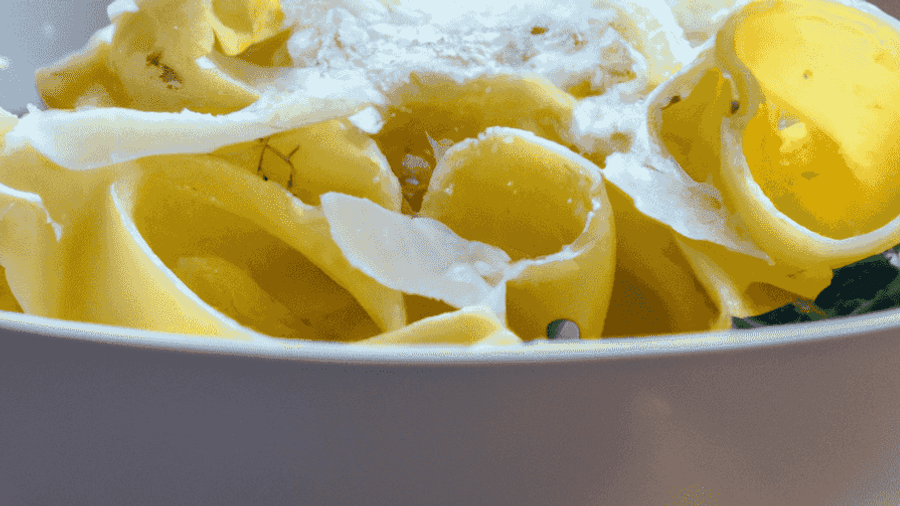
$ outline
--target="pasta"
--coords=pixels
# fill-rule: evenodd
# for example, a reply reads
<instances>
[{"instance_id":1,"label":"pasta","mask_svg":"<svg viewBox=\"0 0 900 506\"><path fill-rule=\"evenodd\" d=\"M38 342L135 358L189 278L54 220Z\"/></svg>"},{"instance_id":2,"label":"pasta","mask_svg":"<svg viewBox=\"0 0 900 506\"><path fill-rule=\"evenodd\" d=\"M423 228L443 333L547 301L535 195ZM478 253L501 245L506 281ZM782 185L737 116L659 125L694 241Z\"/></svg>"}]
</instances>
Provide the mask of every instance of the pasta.
<instances>
[{"instance_id":1,"label":"pasta","mask_svg":"<svg viewBox=\"0 0 900 506\"><path fill-rule=\"evenodd\" d=\"M117 0L108 7L110 25L96 33L82 50L35 74L47 111L32 107L21 119L0 110L0 264L6 283L0 287L0 309L60 319L231 339L304 339L381 346L407 345L508 346L546 338L549 323L565 319L577 323L582 339L728 329L732 318L759 314L793 301L813 299L831 283L832 270L900 243L900 185L896 176L900 154L900 23L856 0L626 0L566 0L548 11L538 3L479 2L440 7L428 1L274 0Z\"/></svg>"}]
</instances>

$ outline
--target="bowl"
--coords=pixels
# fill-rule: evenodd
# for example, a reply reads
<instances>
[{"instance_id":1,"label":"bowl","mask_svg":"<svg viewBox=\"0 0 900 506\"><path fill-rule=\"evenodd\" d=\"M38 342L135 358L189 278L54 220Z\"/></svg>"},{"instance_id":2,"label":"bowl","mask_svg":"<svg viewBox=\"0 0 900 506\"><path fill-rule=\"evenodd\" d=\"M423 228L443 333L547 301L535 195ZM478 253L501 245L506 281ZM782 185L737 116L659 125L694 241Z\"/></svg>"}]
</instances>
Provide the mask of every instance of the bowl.
<instances>
[{"instance_id":1,"label":"bowl","mask_svg":"<svg viewBox=\"0 0 900 506\"><path fill-rule=\"evenodd\" d=\"M370 348L283 340L252 344L68 322L11 313L0 314L0 505L284 504L829 505L897 505L900 493L900 309L859 316L747 330L491 348L415 347ZM106 24L105 1L17 0L4 18L0 51L12 64L0 72L0 106L21 114L28 102L39 104L32 71L82 46L92 32ZM884 3L880 7L898 17L900 5Z\"/></svg>"}]
</instances>

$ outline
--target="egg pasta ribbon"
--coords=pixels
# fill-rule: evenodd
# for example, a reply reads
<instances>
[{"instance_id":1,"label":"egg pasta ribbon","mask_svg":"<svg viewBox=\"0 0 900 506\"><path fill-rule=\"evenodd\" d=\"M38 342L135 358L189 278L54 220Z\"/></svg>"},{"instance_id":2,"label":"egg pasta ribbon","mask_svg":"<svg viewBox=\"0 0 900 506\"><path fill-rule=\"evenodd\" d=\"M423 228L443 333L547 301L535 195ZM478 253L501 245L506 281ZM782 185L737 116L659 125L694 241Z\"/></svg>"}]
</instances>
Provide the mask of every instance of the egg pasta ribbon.
<instances>
[{"instance_id":1,"label":"egg pasta ribbon","mask_svg":"<svg viewBox=\"0 0 900 506\"><path fill-rule=\"evenodd\" d=\"M405 323L401 296L349 267L330 238L324 217L318 209L303 204L275 184L265 182L209 154L158 159L148 158L134 162L141 165L159 164L167 169L142 172L142 177L116 183L115 188L125 201L133 202L130 212L134 225L153 253L193 292L211 306L244 325L269 335L309 339L354 340L402 327ZM172 225L179 215L180 223Z\"/></svg>"},{"instance_id":2,"label":"egg pasta ribbon","mask_svg":"<svg viewBox=\"0 0 900 506\"><path fill-rule=\"evenodd\" d=\"M357 342L357 344L375 346L404 345L432 345L436 344L449 345L501 346L522 343L521 339L509 330L491 309L483 306L470 306L459 310L424 318L401 329Z\"/></svg>"},{"instance_id":3,"label":"egg pasta ribbon","mask_svg":"<svg viewBox=\"0 0 900 506\"><path fill-rule=\"evenodd\" d=\"M890 248L900 240L900 187L898 177L900 150L900 22L867 5L818 0L788 0L750 4L734 16L718 35L715 50L719 64L734 80L742 106L741 112L727 119L722 126L722 185L734 210L747 217L748 233L775 260L792 266L821 265L834 269Z\"/></svg>"},{"instance_id":4,"label":"egg pasta ribbon","mask_svg":"<svg viewBox=\"0 0 900 506\"><path fill-rule=\"evenodd\" d=\"M155 155L94 169L68 170L55 164L32 147L25 131L16 143L5 145L0 160L0 180L10 187L8 198L16 200L1 223L10 240L3 241L0 256L13 292L28 313L57 318L167 331L248 338L254 329L267 334L314 339L354 340L401 328L406 324L402 296L349 267L332 240L323 214L278 186L213 155ZM399 207L398 184L394 181L393 206ZM386 194L370 185L375 198ZM394 177L383 166L383 178Z\"/></svg>"},{"instance_id":5,"label":"egg pasta ribbon","mask_svg":"<svg viewBox=\"0 0 900 506\"><path fill-rule=\"evenodd\" d=\"M272 37L280 31L283 17L278 0L240 0L236 1L204 0L146 0L142 1L118 0L108 7L111 25L96 33L82 50L53 66L39 70L36 75L38 88L47 105L56 108L70 108L83 105L128 107L148 111L177 112L185 108L195 111L219 114L236 111L249 105L257 99L263 85L285 74L286 69L260 66L234 57L252 45Z\"/></svg>"},{"instance_id":6,"label":"egg pasta ribbon","mask_svg":"<svg viewBox=\"0 0 900 506\"><path fill-rule=\"evenodd\" d=\"M648 96L646 140L638 129L636 139L650 148L648 158L640 150L609 156L605 172L610 181L632 197L638 209L675 229L677 244L716 306L737 316L758 314L799 298L814 298L831 280L831 270L884 250L900 240L894 171L900 144L897 115L889 104L897 86L893 74L898 53L898 23L877 12L865 13L836 2L816 1L753 2L730 17L713 39L700 48L700 57ZM868 73L873 76L868 87L883 83L877 93L849 80ZM846 65L859 69L847 73Z\"/></svg>"},{"instance_id":7,"label":"egg pasta ribbon","mask_svg":"<svg viewBox=\"0 0 900 506\"><path fill-rule=\"evenodd\" d=\"M407 327L403 296L352 267L334 242L324 211L293 196L274 180L264 181L246 161L259 159L253 144L227 146L214 155L154 155L95 169L70 170L57 166L21 138L3 151L0 164L2 181L34 193L0 187L0 200L12 203L0 221L0 265L6 267L15 298L31 314L70 320L239 339L259 339L259 333L279 337L352 342L369 338L371 344L427 341L448 344L506 344L520 341L492 313L473 308L423 319ZM303 198L321 203L321 195L336 188L357 194L367 202L395 211L400 209L399 185L371 140L359 137L344 119L286 132L270 139L275 150L299 143L307 145L306 158L298 158L297 188L304 188ZM332 148L333 159L315 142L321 135L345 134ZM266 159L266 171L278 171L270 165L282 159ZM364 185L352 178L368 172ZM380 177L384 184L371 184Z\"/></svg>"},{"instance_id":8,"label":"egg pasta ribbon","mask_svg":"<svg viewBox=\"0 0 900 506\"><path fill-rule=\"evenodd\" d=\"M483 304L502 318L516 335L527 340L544 336L549 322L563 318L577 322L584 337L600 338L612 284L615 244L612 213L598 168L569 150L526 131L495 126L475 138L454 145L440 158L417 218L378 209L363 200L335 195L322 197L334 239L352 263L386 285L409 294L440 300L454 308Z\"/></svg>"},{"instance_id":9,"label":"egg pasta ribbon","mask_svg":"<svg viewBox=\"0 0 900 506\"><path fill-rule=\"evenodd\" d=\"M0 109L0 264L7 284L0 286L0 308L63 319L243 339L271 336L369 344L505 344L541 338L552 320L574 320L585 338L726 329L732 316L752 316L796 300L815 298L830 281L832 270L900 243L900 22L857 0L708 1L694 13L664 2L574 1L537 27L516 8L487 4L476 25L497 22L506 46L431 20L428 9L401 2L284 4L276 0L117 0L108 9L110 25L96 33L80 51L35 75L49 112L33 108L20 120ZM418 46L454 39L465 49L457 53ZM514 33L495 14L501 12L530 29ZM429 50L433 61L414 65Z\"/></svg>"}]
</instances>

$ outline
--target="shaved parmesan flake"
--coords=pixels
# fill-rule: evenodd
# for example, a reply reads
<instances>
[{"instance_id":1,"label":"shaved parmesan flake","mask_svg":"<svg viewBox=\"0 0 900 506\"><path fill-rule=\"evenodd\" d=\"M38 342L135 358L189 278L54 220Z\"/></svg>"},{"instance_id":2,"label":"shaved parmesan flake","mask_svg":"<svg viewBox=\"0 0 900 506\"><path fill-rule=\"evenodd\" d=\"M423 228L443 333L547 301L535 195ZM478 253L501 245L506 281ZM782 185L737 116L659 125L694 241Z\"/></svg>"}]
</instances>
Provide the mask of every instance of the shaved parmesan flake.
<instances>
[{"instance_id":1,"label":"shaved parmesan flake","mask_svg":"<svg viewBox=\"0 0 900 506\"><path fill-rule=\"evenodd\" d=\"M202 114L186 110L179 113L147 112L121 108L99 108L74 112L57 110L33 111L21 118L16 127L6 135L6 142L15 145L27 142L56 164L69 169L78 170L95 168L154 155L171 154L206 153L224 146L252 140L295 128L351 114L379 100L378 94L350 77L339 79L323 77L316 72L298 70L294 74L298 88L286 94L273 90L246 109L223 115ZM81 145L86 149L70 149Z\"/></svg>"},{"instance_id":2,"label":"shaved parmesan flake","mask_svg":"<svg viewBox=\"0 0 900 506\"><path fill-rule=\"evenodd\" d=\"M329 223L333 238L352 265L386 286L395 289L444 301L452 306L460 308L484 303L499 315L505 314L505 286L501 283L510 266L510 257L501 249L475 241L466 241L438 221L427 218L412 218L399 213L391 212L367 200L334 193L321 196L322 208Z\"/></svg>"}]
</instances>

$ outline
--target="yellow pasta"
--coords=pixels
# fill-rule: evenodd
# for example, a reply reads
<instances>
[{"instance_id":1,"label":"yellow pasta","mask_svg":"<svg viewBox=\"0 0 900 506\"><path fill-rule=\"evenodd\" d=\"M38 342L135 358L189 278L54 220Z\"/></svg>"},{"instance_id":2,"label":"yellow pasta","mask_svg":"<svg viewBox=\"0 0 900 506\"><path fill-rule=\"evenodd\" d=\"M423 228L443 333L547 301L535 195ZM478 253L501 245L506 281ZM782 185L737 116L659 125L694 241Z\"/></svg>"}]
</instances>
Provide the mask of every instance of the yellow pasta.
<instances>
[{"instance_id":1,"label":"yellow pasta","mask_svg":"<svg viewBox=\"0 0 900 506\"><path fill-rule=\"evenodd\" d=\"M320 195L333 191L368 199L390 210L399 211L401 207L401 195L399 182L391 171L386 159L373 141L345 119L322 122L247 143L235 144L216 150L212 154L231 161L249 172L279 183L304 202L313 206L320 205Z\"/></svg>"},{"instance_id":2,"label":"yellow pasta","mask_svg":"<svg viewBox=\"0 0 900 506\"><path fill-rule=\"evenodd\" d=\"M896 106L900 93L897 62L900 55L900 33L895 25L841 4L822 1L785 1L753 3L732 18L719 35L716 51L724 69L732 73L744 111L728 120L723 130L723 185L735 210L747 218L748 230L756 241L774 260L797 267L815 265L838 267L886 249L900 241L900 210L896 160L900 153L900 115Z\"/></svg>"},{"instance_id":3,"label":"yellow pasta","mask_svg":"<svg viewBox=\"0 0 900 506\"><path fill-rule=\"evenodd\" d=\"M356 334L344 335L341 331L359 327L360 335L399 328L405 323L400 295L371 281L346 263L329 236L324 217L317 209L298 202L277 186L242 172L213 157L180 157L167 160L147 159L138 163L166 165L168 170L151 172L136 184L133 214L136 228L161 260L175 272L190 275L200 285L211 282L201 277L217 265L225 266L235 280L254 281L260 288L248 284L245 295L261 292L278 302L262 319L284 323L309 339L315 335L334 340L352 340ZM185 211L189 215L173 228L172 220ZM233 315L249 321L247 312L235 308ZM254 326L265 325L269 322L254 322Z\"/></svg>"},{"instance_id":4,"label":"yellow pasta","mask_svg":"<svg viewBox=\"0 0 900 506\"><path fill-rule=\"evenodd\" d=\"M900 72L900 35L872 18L845 6L820 2L779 2L766 9L759 5L744 14L734 33L735 57L746 65L767 98L747 125L745 151L752 176L776 207L810 230L838 240L874 231L900 214L896 161L900 154ZM792 54L790 59L775 55Z\"/></svg>"},{"instance_id":5,"label":"yellow pasta","mask_svg":"<svg viewBox=\"0 0 900 506\"><path fill-rule=\"evenodd\" d=\"M0 309L55 318L234 339L288 338L389 346L404 345L499 346L546 338L550 322L570 319L585 339L729 329L732 317L759 314L791 302L815 298L831 281L831 270L900 243L900 30L900 23L853 0L778 0L695 2L584 0L548 13L534 2L435 7L427 3L284 0L116 0L109 8L110 25L96 33L80 51L36 73L36 84L50 111L31 110L21 119L0 110L0 275Z\"/></svg>"},{"instance_id":6,"label":"yellow pasta","mask_svg":"<svg viewBox=\"0 0 900 506\"><path fill-rule=\"evenodd\" d=\"M607 192L615 215L616 245L616 264L610 303L604 331L604 337L621 337L730 328L729 316L698 280L688 261L678 248L676 234L669 228L637 211L626 193L610 184Z\"/></svg>"},{"instance_id":7,"label":"yellow pasta","mask_svg":"<svg viewBox=\"0 0 900 506\"><path fill-rule=\"evenodd\" d=\"M26 146L4 158L8 178L43 195L43 199L24 200L10 211L29 215L9 217L10 233L31 234L27 238L4 241L4 266L10 269L10 286L28 312L52 317L175 332L240 337L249 335L244 326L267 331L290 329L286 336L341 340L366 337L405 325L401 295L372 282L348 266L330 238L322 213L296 200L279 188L210 155L151 157L122 165L88 171L68 171L54 166ZM351 316L359 321L357 333L348 332ZM220 298L226 284L232 296L227 302ZM60 236L55 238L53 225L59 226ZM60 223L45 223L54 216Z\"/></svg>"},{"instance_id":8,"label":"yellow pasta","mask_svg":"<svg viewBox=\"0 0 900 506\"><path fill-rule=\"evenodd\" d=\"M254 44L271 38L280 31L283 18L278 1L256 1L157 0L142 3L136 11L127 6L111 20L113 24L94 35L83 50L56 65L37 71L36 78L42 97L49 106L59 108L83 106L122 106L148 111L180 111L185 108L195 111L218 114L236 111L253 103L259 96L258 83L273 78L276 73L249 61L234 58ZM252 56L250 60L264 61L263 50Z\"/></svg>"},{"instance_id":9,"label":"yellow pasta","mask_svg":"<svg viewBox=\"0 0 900 506\"><path fill-rule=\"evenodd\" d=\"M813 299L830 282L832 269L887 249L900 239L896 220L898 213L892 191L891 149L900 149L900 139L891 117L861 119L880 128L869 140L884 147L885 160L880 167L863 145L839 147L815 122L827 116L851 133L861 131L855 122L834 120L842 114L853 114L865 104L839 98L841 90L852 91L857 73L844 70L850 55L829 59L821 56L836 53L821 45L840 40L838 34L858 40L838 42L853 48L854 62L879 76L885 67L875 63L872 54L887 58L898 39L896 30L883 26L877 43L849 24L848 19L876 27L876 20L845 6L824 2L772 2L754 2L733 16L711 42L703 47L694 63L651 94L648 110L650 144L664 159L651 160L658 173L647 175L676 189L655 193L668 199L666 205L688 210L685 217L677 212L665 215L662 207L652 201L652 190L636 186L637 177L617 172L626 166L617 164L609 177L639 202L639 209L675 227L678 247L710 299L724 316L748 316L759 314L796 300ZM815 64L822 68L816 76L824 82L834 75L830 98L803 94L814 115L802 120L794 104L804 81L812 82ZM867 169L855 173L840 165L848 156ZM834 108L821 106L829 100L836 100ZM862 137L849 136L851 142L862 142ZM870 158L867 166L860 159L861 154Z\"/></svg>"},{"instance_id":10,"label":"yellow pasta","mask_svg":"<svg viewBox=\"0 0 900 506\"><path fill-rule=\"evenodd\" d=\"M478 78L459 83L447 76L431 74L420 76L413 73L408 84L391 91L391 106L384 112L387 119L383 127L374 137L401 183L407 214L419 211L433 170L442 152L455 143L475 137L489 127L502 126L525 130L558 143L564 143L559 134L568 127L575 101L572 97L542 78L505 75Z\"/></svg>"},{"instance_id":11,"label":"yellow pasta","mask_svg":"<svg viewBox=\"0 0 900 506\"><path fill-rule=\"evenodd\" d=\"M676 79L660 92L655 121L651 125L666 151L684 172L689 184L705 186L717 199L713 207L722 218L723 226L732 228L734 237L746 232L748 224L739 218L730 199L722 197L719 191L727 193L722 172L722 122L740 112L741 102L733 93L733 87L715 61L702 58L680 77L687 85ZM754 252L735 250L722 242L704 241L678 234L675 243L719 313L718 328L729 328L731 316L745 317L764 313L798 299L814 299L831 281L831 266L821 264L795 265L771 262L767 250Z\"/></svg>"},{"instance_id":12,"label":"yellow pasta","mask_svg":"<svg viewBox=\"0 0 900 506\"><path fill-rule=\"evenodd\" d=\"M510 278L507 288L507 322L512 330L524 338L531 339L545 335L547 324L558 319L570 319L579 325L583 336L594 339L601 336L612 287L613 267L615 260L615 235L611 209L599 169L591 163L560 146L523 131L493 127L475 139L452 147L440 160L430 183L420 215L441 221L465 239L480 241L502 249L513 260L530 260L523 271Z\"/></svg>"},{"instance_id":13,"label":"yellow pasta","mask_svg":"<svg viewBox=\"0 0 900 506\"><path fill-rule=\"evenodd\" d=\"M477 306L471 306L456 311L425 318L396 331L359 341L358 344L375 346L427 344L462 345L508 345L521 343L520 339L506 328L493 312L488 308Z\"/></svg>"}]
</instances>

